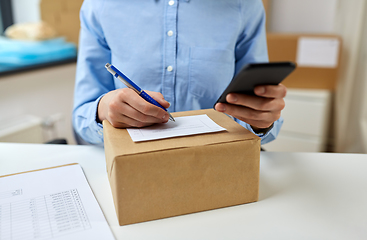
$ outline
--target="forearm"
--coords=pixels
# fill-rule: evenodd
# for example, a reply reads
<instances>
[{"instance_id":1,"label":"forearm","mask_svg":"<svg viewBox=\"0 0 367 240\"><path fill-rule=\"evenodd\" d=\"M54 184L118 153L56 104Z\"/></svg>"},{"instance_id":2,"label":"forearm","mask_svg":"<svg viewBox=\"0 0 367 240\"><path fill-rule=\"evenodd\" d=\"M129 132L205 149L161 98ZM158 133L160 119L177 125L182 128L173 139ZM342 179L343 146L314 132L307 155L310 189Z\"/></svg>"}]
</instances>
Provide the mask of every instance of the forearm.
<instances>
[{"instance_id":1,"label":"forearm","mask_svg":"<svg viewBox=\"0 0 367 240\"><path fill-rule=\"evenodd\" d=\"M86 142L94 144L99 144L103 142L103 133L101 123L96 122L97 107L101 97L108 92L115 88L113 78L104 68L105 63L111 61L111 52L104 38L102 28L99 26L98 13L94 8L99 9L99 6L91 5L90 2L84 2L81 11L81 27L79 41L79 47L77 67L76 78L74 93L73 122L73 126L76 133Z\"/></svg>"},{"instance_id":2,"label":"forearm","mask_svg":"<svg viewBox=\"0 0 367 240\"><path fill-rule=\"evenodd\" d=\"M73 116L73 124L74 130L82 139L88 143L93 144L103 144L103 129L102 124L96 121L97 108L99 100L102 96L95 101L86 103L74 109Z\"/></svg>"}]
</instances>

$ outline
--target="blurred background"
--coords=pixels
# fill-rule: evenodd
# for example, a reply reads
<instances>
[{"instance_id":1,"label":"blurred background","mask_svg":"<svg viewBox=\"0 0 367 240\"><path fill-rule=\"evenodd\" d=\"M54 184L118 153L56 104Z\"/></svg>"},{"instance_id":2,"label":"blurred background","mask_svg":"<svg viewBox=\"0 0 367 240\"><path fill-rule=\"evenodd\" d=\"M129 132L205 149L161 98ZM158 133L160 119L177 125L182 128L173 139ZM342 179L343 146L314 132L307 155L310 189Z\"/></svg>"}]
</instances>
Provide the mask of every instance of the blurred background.
<instances>
[{"instance_id":1,"label":"blurred background","mask_svg":"<svg viewBox=\"0 0 367 240\"><path fill-rule=\"evenodd\" d=\"M270 151L311 152L342 152L367 153L367 57L367 4L365 0L263 0L267 15L268 48L270 61L296 61L299 68L283 82L288 88L285 108L282 113L285 120L284 125L277 139L271 143L264 145L264 149ZM65 139L68 144L75 144L71 123L72 104L79 26L79 10L83 0L0 0L0 30L2 34L0 38L0 141L7 142L44 143L61 139Z\"/></svg>"}]
</instances>

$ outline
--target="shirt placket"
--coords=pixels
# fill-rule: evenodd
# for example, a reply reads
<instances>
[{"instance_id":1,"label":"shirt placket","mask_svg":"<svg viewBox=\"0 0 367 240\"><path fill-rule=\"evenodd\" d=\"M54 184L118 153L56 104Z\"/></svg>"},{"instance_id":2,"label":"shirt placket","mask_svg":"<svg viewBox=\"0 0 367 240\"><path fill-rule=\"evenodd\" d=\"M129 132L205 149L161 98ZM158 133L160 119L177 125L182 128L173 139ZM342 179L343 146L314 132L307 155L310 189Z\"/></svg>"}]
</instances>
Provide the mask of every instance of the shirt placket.
<instances>
[{"instance_id":1,"label":"shirt placket","mask_svg":"<svg viewBox=\"0 0 367 240\"><path fill-rule=\"evenodd\" d=\"M166 100L171 103L170 111L175 111L175 77L176 73L177 35L177 22L178 4L178 0L165 0L165 10L164 35L164 63L162 87L162 93Z\"/></svg>"}]
</instances>

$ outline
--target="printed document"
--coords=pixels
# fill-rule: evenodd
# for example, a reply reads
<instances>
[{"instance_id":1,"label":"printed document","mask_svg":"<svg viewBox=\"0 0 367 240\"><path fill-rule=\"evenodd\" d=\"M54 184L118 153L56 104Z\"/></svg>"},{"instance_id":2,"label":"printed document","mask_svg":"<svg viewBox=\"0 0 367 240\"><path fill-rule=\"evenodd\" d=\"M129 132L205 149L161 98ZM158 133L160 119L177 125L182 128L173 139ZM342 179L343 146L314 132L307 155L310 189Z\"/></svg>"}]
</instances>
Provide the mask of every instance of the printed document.
<instances>
[{"instance_id":1,"label":"printed document","mask_svg":"<svg viewBox=\"0 0 367 240\"><path fill-rule=\"evenodd\" d=\"M214 132L225 131L226 129L218 125L205 114L203 115L188 116L180 117L176 117L174 121L170 121L166 123L162 124L156 124L152 126L143 128L126 128L131 137L134 142L146 141L160 139L182 136L209 133Z\"/></svg>"},{"instance_id":2,"label":"printed document","mask_svg":"<svg viewBox=\"0 0 367 240\"><path fill-rule=\"evenodd\" d=\"M111 231L85 177L80 165L75 164L43 170L17 174L12 176L0 177L0 239L25 240L62 239L69 240L91 239L100 240L110 240L114 239Z\"/></svg>"}]
</instances>

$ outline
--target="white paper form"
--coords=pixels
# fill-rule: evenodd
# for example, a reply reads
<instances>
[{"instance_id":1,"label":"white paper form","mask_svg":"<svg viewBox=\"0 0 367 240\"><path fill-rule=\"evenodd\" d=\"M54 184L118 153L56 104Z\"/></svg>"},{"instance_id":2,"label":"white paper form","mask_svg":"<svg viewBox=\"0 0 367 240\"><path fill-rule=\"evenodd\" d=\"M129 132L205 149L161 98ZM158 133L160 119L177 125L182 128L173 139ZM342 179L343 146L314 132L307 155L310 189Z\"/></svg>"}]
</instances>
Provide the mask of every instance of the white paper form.
<instances>
[{"instance_id":1,"label":"white paper form","mask_svg":"<svg viewBox=\"0 0 367 240\"><path fill-rule=\"evenodd\" d=\"M18 240L34 240L53 239L64 240L96 239L110 240L115 239L93 194L82 170L79 164L66 166L20 174L0 178L0 239Z\"/></svg>"},{"instance_id":2,"label":"white paper form","mask_svg":"<svg viewBox=\"0 0 367 240\"><path fill-rule=\"evenodd\" d=\"M156 124L152 126L143 128L126 128L131 137L134 142L146 141L160 139L183 136L208 133L213 132L225 131L226 129L218 125L205 114L204 115L200 115L180 117L176 117L175 121L170 121L164 124Z\"/></svg>"},{"instance_id":3,"label":"white paper form","mask_svg":"<svg viewBox=\"0 0 367 240\"><path fill-rule=\"evenodd\" d=\"M300 37L298 41L297 54L297 65L301 67L309 67L332 68L336 68L338 64L339 53L340 43L337 38L304 37Z\"/></svg>"}]
</instances>

